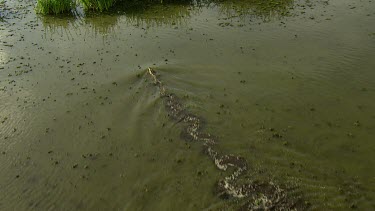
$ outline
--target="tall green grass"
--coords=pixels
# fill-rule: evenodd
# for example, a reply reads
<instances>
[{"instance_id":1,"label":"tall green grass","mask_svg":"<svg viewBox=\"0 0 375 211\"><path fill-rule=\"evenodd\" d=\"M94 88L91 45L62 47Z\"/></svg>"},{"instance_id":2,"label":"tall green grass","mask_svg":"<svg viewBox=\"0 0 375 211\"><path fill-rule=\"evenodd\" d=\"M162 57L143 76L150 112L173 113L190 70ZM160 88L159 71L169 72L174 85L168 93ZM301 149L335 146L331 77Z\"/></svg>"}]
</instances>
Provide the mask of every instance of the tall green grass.
<instances>
[{"instance_id":1,"label":"tall green grass","mask_svg":"<svg viewBox=\"0 0 375 211\"><path fill-rule=\"evenodd\" d=\"M101 12L109 10L116 2L116 0L38 0L36 8L37 13L46 14L56 14L65 13L70 11L76 7L76 2L80 2L84 7L86 10L99 11Z\"/></svg>"},{"instance_id":2,"label":"tall green grass","mask_svg":"<svg viewBox=\"0 0 375 211\"><path fill-rule=\"evenodd\" d=\"M37 0L37 4L36 9L37 13L46 14L56 14L65 13L70 11L74 9L77 5L78 2L83 6L85 10L98 11L100 12L107 11L113 7L116 3L120 3L130 5L136 5L140 4L143 5L153 3L172 2L176 2L193 1L191 0Z\"/></svg>"},{"instance_id":3,"label":"tall green grass","mask_svg":"<svg viewBox=\"0 0 375 211\"><path fill-rule=\"evenodd\" d=\"M75 0L38 0L36 8L37 13L46 14L58 14L65 13L70 11L76 7L76 3Z\"/></svg>"},{"instance_id":4,"label":"tall green grass","mask_svg":"<svg viewBox=\"0 0 375 211\"><path fill-rule=\"evenodd\" d=\"M102 12L108 10L115 4L116 0L80 0L84 7L89 10L98 11Z\"/></svg>"}]
</instances>

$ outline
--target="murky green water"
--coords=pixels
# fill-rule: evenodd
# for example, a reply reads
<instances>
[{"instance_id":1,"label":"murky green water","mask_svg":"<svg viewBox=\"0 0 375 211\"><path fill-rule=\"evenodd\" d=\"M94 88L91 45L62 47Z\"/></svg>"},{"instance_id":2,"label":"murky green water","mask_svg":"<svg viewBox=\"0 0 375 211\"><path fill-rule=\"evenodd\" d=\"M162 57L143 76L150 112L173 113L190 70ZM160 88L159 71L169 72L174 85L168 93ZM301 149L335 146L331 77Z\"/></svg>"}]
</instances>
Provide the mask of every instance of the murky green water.
<instances>
[{"instance_id":1,"label":"murky green water","mask_svg":"<svg viewBox=\"0 0 375 211\"><path fill-rule=\"evenodd\" d=\"M224 176L204 154L200 143L182 141L180 134L180 125L168 118L158 90L144 72L147 67L153 67L159 72L166 87L181 97L188 110L206 120L206 130L220 138L219 146L225 152L245 157L250 167L248 178L296 187L290 192L301 195L310 205L310 210L375 210L375 71L375 1L338 0L320 1L289 1L277 6L257 5L251 1L234 3L225 2L216 4L156 6L137 10L121 10L110 14L82 16L78 18L37 16L33 10L34 1L9 1L1 3L0 42L0 210L231 210L236 208L236 199L221 200L214 192L215 183Z\"/></svg>"}]
</instances>

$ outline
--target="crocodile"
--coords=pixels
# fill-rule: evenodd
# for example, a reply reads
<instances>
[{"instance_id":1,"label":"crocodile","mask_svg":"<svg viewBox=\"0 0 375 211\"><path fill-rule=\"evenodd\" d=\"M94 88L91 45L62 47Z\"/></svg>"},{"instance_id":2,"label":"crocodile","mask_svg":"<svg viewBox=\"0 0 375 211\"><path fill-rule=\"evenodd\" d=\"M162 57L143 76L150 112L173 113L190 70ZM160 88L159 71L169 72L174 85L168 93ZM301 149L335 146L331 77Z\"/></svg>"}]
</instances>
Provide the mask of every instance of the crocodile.
<instances>
[{"instance_id":1,"label":"crocodile","mask_svg":"<svg viewBox=\"0 0 375 211\"><path fill-rule=\"evenodd\" d=\"M181 132L181 138L185 141L202 142L204 152L213 162L218 169L222 171L229 172L229 175L219 180L216 184L215 191L218 196L223 199L236 198L245 201L239 205L239 210L304 210L308 208L308 203L301 197L289 196L287 191L272 182L265 182L253 181L246 178L244 183L243 178L250 169L245 158L236 155L223 153L218 150L218 138L212 134L204 132L204 122L203 118L189 112L182 103L181 99L175 94L168 91L161 80L159 75L156 70L152 68L147 68L147 74L152 77L153 84L157 86L159 90L159 94L165 105L166 112L170 119L179 123L183 124L183 128Z\"/></svg>"}]
</instances>

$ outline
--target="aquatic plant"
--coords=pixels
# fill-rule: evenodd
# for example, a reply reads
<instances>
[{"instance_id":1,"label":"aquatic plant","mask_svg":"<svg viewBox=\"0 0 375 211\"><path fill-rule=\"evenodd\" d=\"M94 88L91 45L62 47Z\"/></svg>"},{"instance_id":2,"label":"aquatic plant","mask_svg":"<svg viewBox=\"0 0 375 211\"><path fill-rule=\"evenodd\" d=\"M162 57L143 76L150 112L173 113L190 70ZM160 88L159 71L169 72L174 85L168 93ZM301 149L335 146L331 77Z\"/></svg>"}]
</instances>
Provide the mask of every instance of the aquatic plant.
<instances>
[{"instance_id":1,"label":"aquatic plant","mask_svg":"<svg viewBox=\"0 0 375 211\"><path fill-rule=\"evenodd\" d=\"M145 6L151 4L175 3L190 2L194 2L191 0L141 0L143 1L135 0L38 0L36 8L37 13L46 14L57 14L69 12L77 6L77 3L79 3L83 6L85 10L97 11L102 12L110 10L116 4L121 6L125 5L127 6L131 5L134 6L141 5Z\"/></svg>"},{"instance_id":2,"label":"aquatic plant","mask_svg":"<svg viewBox=\"0 0 375 211\"><path fill-rule=\"evenodd\" d=\"M70 11L76 7L76 3L75 0L38 0L36 8L37 13L46 14L58 14L65 13Z\"/></svg>"},{"instance_id":3,"label":"aquatic plant","mask_svg":"<svg viewBox=\"0 0 375 211\"><path fill-rule=\"evenodd\" d=\"M100 11L101 12L109 10L116 2L116 0L80 0L80 1L83 5L85 8L85 9L89 10Z\"/></svg>"},{"instance_id":4,"label":"aquatic plant","mask_svg":"<svg viewBox=\"0 0 375 211\"><path fill-rule=\"evenodd\" d=\"M108 11L116 5L120 8L125 7L147 7L151 5L180 4L180 3L196 5L213 3L220 4L223 11L229 14L233 12L248 13L250 12L254 14L267 17L274 14L287 15L290 7L292 7L294 0L240 0L236 1L228 0L38 0L36 11L42 14L58 14L68 12L74 9L79 2L82 5L86 11L96 11L101 12Z\"/></svg>"}]
</instances>

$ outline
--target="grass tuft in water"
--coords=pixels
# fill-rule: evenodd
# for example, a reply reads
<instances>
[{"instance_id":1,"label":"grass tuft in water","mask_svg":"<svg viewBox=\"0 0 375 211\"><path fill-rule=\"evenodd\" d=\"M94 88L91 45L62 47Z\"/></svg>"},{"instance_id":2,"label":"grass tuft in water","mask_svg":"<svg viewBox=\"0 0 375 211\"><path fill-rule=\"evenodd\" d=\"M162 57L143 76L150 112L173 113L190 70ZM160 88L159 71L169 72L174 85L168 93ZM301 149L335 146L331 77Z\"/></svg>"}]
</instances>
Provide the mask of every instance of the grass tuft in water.
<instances>
[{"instance_id":1,"label":"grass tuft in water","mask_svg":"<svg viewBox=\"0 0 375 211\"><path fill-rule=\"evenodd\" d=\"M80 0L84 7L88 10L99 11L101 12L109 10L114 4L115 4L116 0Z\"/></svg>"},{"instance_id":2,"label":"grass tuft in water","mask_svg":"<svg viewBox=\"0 0 375 211\"><path fill-rule=\"evenodd\" d=\"M58 14L65 13L70 11L76 7L75 0L38 0L36 8L37 13L44 14Z\"/></svg>"}]
</instances>

